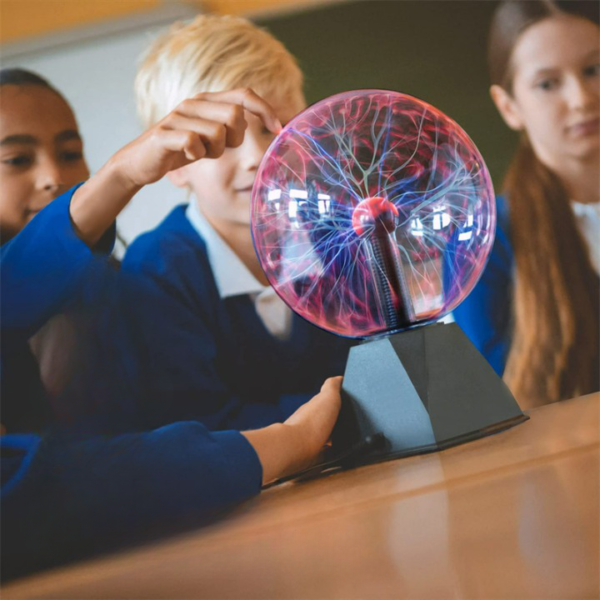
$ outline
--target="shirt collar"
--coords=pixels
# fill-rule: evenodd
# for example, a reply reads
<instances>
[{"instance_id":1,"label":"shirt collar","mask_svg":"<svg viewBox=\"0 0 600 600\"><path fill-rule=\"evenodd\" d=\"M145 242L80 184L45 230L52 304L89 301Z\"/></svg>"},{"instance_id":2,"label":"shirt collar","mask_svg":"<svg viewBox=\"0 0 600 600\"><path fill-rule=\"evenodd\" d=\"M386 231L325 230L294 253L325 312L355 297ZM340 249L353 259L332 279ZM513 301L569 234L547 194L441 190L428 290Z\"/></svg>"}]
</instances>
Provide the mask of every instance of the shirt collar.
<instances>
[{"instance_id":1,"label":"shirt collar","mask_svg":"<svg viewBox=\"0 0 600 600\"><path fill-rule=\"evenodd\" d=\"M246 294L259 294L268 288L262 285L253 275L230 247L220 236L209 223L199 209L196 202L192 199L186 210L186 216L194 229L206 243L208 259L211 266L220 297L224 298Z\"/></svg>"},{"instance_id":2,"label":"shirt collar","mask_svg":"<svg viewBox=\"0 0 600 600\"><path fill-rule=\"evenodd\" d=\"M578 217L598 218L600 215L600 202L592 203L582 203L572 200L571 204L574 214Z\"/></svg>"}]
</instances>

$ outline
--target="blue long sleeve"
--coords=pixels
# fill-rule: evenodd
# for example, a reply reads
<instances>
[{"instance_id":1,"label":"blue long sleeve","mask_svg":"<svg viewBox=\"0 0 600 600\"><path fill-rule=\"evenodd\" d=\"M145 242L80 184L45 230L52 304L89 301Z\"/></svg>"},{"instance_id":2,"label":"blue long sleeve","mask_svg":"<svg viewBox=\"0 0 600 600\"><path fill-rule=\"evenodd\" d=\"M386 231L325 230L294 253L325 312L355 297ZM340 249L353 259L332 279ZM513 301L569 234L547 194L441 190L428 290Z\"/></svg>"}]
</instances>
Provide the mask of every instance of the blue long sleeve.
<instances>
[{"instance_id":1,"label":"blue long sleeve","mask_svg":"<svg viewBox=\"0 0 600 600\"><path fill-rule=\"evenodd\" d=\"M59 412L66 418L72 418L63 405L60 409L52 404L65 386L69 386L79 356L83 355L84 338L83 331L96 313L109 303L108 297L116 283L114 270L108 266L106 258L114 242L115 232L114 227L110 228L97 246L91 250L77 235L70 217L70 203L77 186L57 198L36 215L26 227L0 249L0 282L2 293L0 308L1 337L0 358L0 381L2 400L2 423L12 432L40 431L52 422L53 417ZM52 388L52 394L48 394L43 384L38 365L29 344L30 338L53 317L59 314L63 315L61 322L52 324L53 354L60 360L53 362L50 373L55 383L61 382ZM80 397L74 405L78 411L81 404Z\"/></svg>"},{"instance_id":2,"label":"blue long sleeve","mask_svg":"<svg viewBox=\"0 0 600 600\"><path fill-rule=\"evenodd\" d=\"M144 433L135 430L112 436L87 436L50 425L42 435L9 433L0 437L2 489L2 579L7 579L135 541L142 535L172 531L176 525L196 524L225 508L258 493L262 479L262 467L254 449L240 432L211 433L200 423L182 422ZM43 210L12 240L1 249L3 372L6 366L4 353L27 344L27 339L51 317L87 296L100 303L120 289L121 278L76 237L69 215L70 190ZM8 413L6 402L13 401L22 406L33 406L27 395L30 390L24 386L18 389L23 397L3 398L3 419ZM95 316L101 316L100 328L116 315L109 305L106 311L93 311ZM36 415L26 415L31 425Z\"/></svg>"},{"instance_id":3,"label":"blue long sleeve","mask_svg":"<svg viewBox=\"0 0 600 600\"><path fill-rule=\"evenodd\" d=\"M508 211L505 199L500 196L497 200L498 215L496 235L493 247L488 262L480 279L469 295L453 312L454 319L476 347L487 360L499 376L503 375L507 357L511 342L511 300L513 285L513 277L514 259L508 231Z\"/></svg>"},{"instance_id":4,"label":"blue long sleeve","mask_svg":"<svg viewBox=\"0 0 600 600\"><path fill-rule=\"evenodd\" d=\"M238 432L209 433L200 423L186 422L173 424L151 432L82 439L58 434L43 436L7 435L0 438L3 462L2 517L3 579L109 549L144 535L172 531L176 525L196 525L219 512L260 492L262 472L257 456L249 442Z\"/></svg>"},{"instance_id":5,"label":"blue long sleeve","mask_svg":"<svg viewBox=\"0 0 600 600\"><path fill-rule=\"evenodd\" d=\"M2 341L4 346L24 342L53 316L64 309L76 297L85 280L93 277L94 265L99 259L77 235L72 225L69 213L70 200L78 185L52 201L16 236L0 248L0 283L2 291L2 302L0 306L0 314L2 326Z\"/></svg>"}]
</instances>

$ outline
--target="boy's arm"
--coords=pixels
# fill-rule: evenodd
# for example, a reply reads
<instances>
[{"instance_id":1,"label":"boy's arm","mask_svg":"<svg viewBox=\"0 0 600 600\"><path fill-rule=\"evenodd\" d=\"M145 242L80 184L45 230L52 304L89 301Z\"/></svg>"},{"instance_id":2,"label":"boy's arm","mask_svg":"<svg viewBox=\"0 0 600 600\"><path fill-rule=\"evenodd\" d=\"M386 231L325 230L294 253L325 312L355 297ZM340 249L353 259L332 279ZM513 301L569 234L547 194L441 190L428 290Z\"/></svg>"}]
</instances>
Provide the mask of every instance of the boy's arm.
<instances>
[{"instance_id":1,"label":"boy's arm","mask_svg":"<svg viewBox=\"0 0 600 600\"><path fill-rule=\"evenodd\" d=\"M102 169L77 191L71 204L71 217L81 239L90 245L95 244L134 195L145 185L158 181L167 173L204 158L215 159L222 155L226 147L238 147L242 143L247 125L244 116L244 109L261 118L268 129L274 133L279 133L281 126L273 110L264 100L248 89L239 89L225 92L200 94L183 102L162 120L114 155Z\"/></svg>"},{"instance_id":2,"label":"boy's arm","mask_svg":"<svg viewBox=\"0 0 600 600\"><path fill-rule=\"evenodd\" d=\"M3 557L3 578L19 576L32 569L45 567L106 549L150 532L165 532L174 526L198 522L259 492L262 484L304 469L316 461L331 432L339 411L341 378L327 380L319 394L283 424L249 432L209 432L200 423L176 423L151 432L110 437L97 437L76 441L68 438L8 435L0 438L0 446L8 459L2 461ZM40 497L46 502L40 511Z\"/></svg>"},{"instance_id":3,"label":"boy's arm","mask_svg":"<svg viewBox=\"0 0 600 600\"><path fill-rule=\"evenodd\" d=\"M73 193L78 188L73 188L57 198L42 210L18 235L2 246L0 253L0 287L2 295L0 310L3 343L8 345L26 340L50 318L63 309L81 288L84 279L94 280L100 285L99 280L105 275L104 264L78 236L70 220L69 207Z\"/></svg>"},{"instance_id":4,"label":"boy's arm","mask_svg":"<svg viewBox=\"0 0 600 600\"><path fill-rule=\"evenodd\" d=\"M247 124L244 117L244 109L258 115L272 132L278 132L281 127L271 107L250 90L234 90L221 93L205 93L183 102L160 122L115 154L100 171L83 184L62 195L45 208L12 240L3 246L1 252L2 326L3 342L11 342L12 338L27 339L52 316L60 310L81 284L81 277L89 271L92 255L89 249L97 243L135 193L143 186L161 179L166 173L204 157L217 158L226 148L240 146Z\"/></svg>"},{"instance_id":5,"label":"boy's arm","mask_svg":"<svg viewBox=\"0 0 600 600\"><path fill-rule=\"evenodd\" d=\"M260 458L263 469L263 484L295 473L309 466L321 452L333 429L341 406L340 396L342 377L335 377L325 381L320 392L295 412L282 424L275 424L259 430L243 432L245 436L252 445Z\"/></svg>"},{"instance_id":6,"label":"boy's arm","mask_svg":"<svg viewBox=\"0 0 600 600\"><path fill-rule=\"evenodd\" d=\"M178 525L197 526L209 517L260 492L262 472L257 454L241 433L231 431L210 434L200 423L186 422L173 424L155 431L110 437L94 437L77 441L50 435L43 437L29 436L29 451L23 451L19 466L2 489L2 517L3 578L22 576L27 572L86 557L90 554L116 549L120 544L138 541L144 536L169 533ZM26 436L6 435L1 438L3 480L13 458Z\"/></svg>"}]
</instances>

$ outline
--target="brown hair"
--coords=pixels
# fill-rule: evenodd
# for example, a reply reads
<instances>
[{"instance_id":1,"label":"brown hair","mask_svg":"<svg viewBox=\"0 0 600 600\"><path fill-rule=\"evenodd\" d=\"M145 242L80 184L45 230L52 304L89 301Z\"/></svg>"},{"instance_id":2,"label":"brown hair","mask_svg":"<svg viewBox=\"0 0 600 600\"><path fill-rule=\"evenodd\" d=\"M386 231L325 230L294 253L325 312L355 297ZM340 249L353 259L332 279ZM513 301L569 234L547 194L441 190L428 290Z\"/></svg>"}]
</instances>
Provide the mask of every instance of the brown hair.
<instances>
[{"instance_id":1,"label":"brown hair","mask_svg":"<svg viewBox=\"0 0 600 600\"><path fill-rule=\"evenodd\" d=\"M578 229L567 192L558 177L537 158L524 132L503 184L510 209L510 234L514 251L516 272L513 296L513 338L503 378L518 399L532 405L569 398L599 389L600 287L589 256L587 245ZM598 3L593 1L509 0L499 6L494 16L489 41L489 65L492 82L512 93L511 53L520 35L531 25L549 17L565 14L586 18L598 24Z\"/></svg>"}]
</instances>

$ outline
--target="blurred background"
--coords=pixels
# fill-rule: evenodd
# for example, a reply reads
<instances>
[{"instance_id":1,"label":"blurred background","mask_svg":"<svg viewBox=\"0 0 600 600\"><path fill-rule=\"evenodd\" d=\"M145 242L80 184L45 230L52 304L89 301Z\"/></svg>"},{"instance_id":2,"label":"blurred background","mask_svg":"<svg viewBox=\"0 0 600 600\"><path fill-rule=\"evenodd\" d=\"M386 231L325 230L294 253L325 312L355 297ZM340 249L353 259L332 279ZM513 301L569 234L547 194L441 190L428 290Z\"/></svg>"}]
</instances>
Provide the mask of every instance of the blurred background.
<instances>
[{"instance_id":1,"label":"blurred background","mask_svg":"<svg viewBox=\"0 0 600 600\"><path fill-rule=\"evenodd\" d=\"M297 58L305 74L307 101L311 103L337 92L362 88L385 88L408 93L429 102L460 123L481 150L498 191L515 142L513 134L503 125L489 98L486 59L486 40L489 23L497 2L488 0L93 0L0 0L0 59L2 67L21 67L37 71L63 92L74 108L84 138L87 160L94 172L119 148L142 132L134 107L133 84L138 59L153 38L174 21L191 19L201 12L243 15L271 31ZM126 242L159 223L175 204L186 201L185 194L164 180L141 191L120 217L119 231Z\"/></svg>"}]
</instances>

